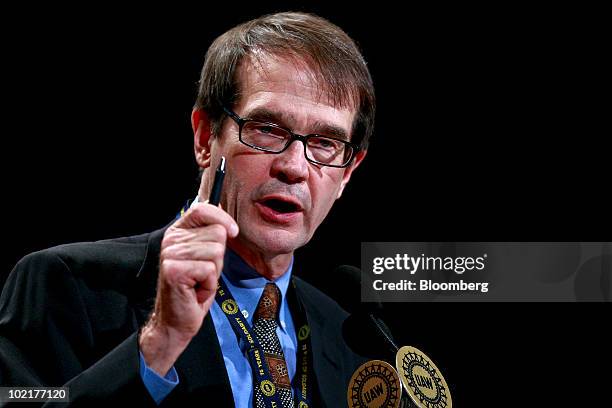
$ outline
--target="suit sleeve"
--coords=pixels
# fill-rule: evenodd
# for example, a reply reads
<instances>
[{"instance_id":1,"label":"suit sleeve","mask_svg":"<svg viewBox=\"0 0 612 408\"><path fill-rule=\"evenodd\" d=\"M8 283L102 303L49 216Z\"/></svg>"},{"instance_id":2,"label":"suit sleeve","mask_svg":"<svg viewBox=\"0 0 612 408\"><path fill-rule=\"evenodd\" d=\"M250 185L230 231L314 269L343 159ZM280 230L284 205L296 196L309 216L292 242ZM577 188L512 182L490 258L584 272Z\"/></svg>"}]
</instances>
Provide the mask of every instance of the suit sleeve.
<instances>
[{"instance_id":1,"label":"suit sleeve","mask_svg":"<svg viewBox=\"0 0 612 408\"><path fill-rule=\"evenodd\" d=\"M92 326L91 313L92 295L88 292L88 304L83 297L83 282L76 277L57 253L49 250L29 255L20 261L11 272L0 297L0 385L5 386L65 386L69 388L70 406L87 406L116 401L137 403L141 406L156 406L142 382L139 372L139 355L137 339L137 325L126 308L121 309L122 319L131 323L116 333L100 333ZM117 319L116 315L103 317L110 320ZM103 296L104 288L100 288L99 296Z\"/></svg>"}]
</instances>

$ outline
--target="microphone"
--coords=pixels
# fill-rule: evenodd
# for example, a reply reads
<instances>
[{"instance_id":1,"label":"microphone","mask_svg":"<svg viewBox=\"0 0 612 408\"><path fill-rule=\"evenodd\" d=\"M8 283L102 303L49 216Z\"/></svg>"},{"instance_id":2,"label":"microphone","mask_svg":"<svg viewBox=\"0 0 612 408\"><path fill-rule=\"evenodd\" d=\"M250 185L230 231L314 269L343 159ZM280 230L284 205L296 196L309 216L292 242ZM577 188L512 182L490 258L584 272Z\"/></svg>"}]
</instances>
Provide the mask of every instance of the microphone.
<instances>
[{"instance_id":1,"label":"microphone","mask_svg":"<svg viewBox=\"0 0 612 408\"><path fill-rule=\"evenodd\" d=\"M336 283L334 288L342 288L336 297L338 303L351 313L343 323L342 330L344 340L351 350L357 354L370 359L355 370L349 382L347 389L347 403L350 408L378 407L383 408L399 408L403 401L407 401L402 394L402 387L400 378L393 364L398 348L394 341L389 329L377 315L382 312L382 306L379 300L372 302L361 302L361 284L371 283L369 277L363 275L360 269L347 265L341 265L334 270L333 276Z\"/></svg>"},{"instance_id":2,"label":"microphone","mask_svg":"<svg viewBox=\"0 0 612 408\"><path fill-rule=\"evenodd\" d=\"M345 321L342 328L343 336L347 344L355 353L368 358L376 358L388 361L394 361L398 348L386 324L378 317L382 311L382 304L378 300L374 302L360 302L361 282L368 283L372 280L367 276L363 275L360 269L349 265L342 265L333 270L333 280L337 282L333 287L342 288L335 297L339 304L351 314Z\"/></svg>"},{"instance_id":3,"label":"microphone","mask_svg":"<svg viewBox=\"0 0 612 408\"><path fill-rule=\"evenodd\" d=\"M343 322L342 331L345 342L355 353L370 359L355 370L347 388L347 403L350 408L361 408L373 406L384 408L412 407L421 408L452 408L452 399L448 385L437 366L420 350L411 346L398 347L385 323L378 316L382 311L382 305L379 300L372 302L361 302L361 285L372 285L372 279L355 266L343 265L336 268L332 280L336 281L334 287L338 289L337 302L352 314Z\"/></svg>"}]
</instances>

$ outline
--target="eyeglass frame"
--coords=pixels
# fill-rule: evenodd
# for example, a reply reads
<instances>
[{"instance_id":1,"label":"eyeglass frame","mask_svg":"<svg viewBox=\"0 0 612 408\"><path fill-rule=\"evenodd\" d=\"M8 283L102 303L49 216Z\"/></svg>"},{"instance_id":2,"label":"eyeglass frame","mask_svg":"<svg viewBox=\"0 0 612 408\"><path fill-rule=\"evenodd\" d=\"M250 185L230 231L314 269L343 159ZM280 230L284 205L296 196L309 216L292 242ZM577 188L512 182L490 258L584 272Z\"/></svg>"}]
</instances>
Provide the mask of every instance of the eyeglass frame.
<instances>
[{"instance_id":1,"label":"eyeglass frame","mask_svg":"<svg viewBox=\"0 0 612 408\"><path fill-rule=\"evenodd\" d=\"M239 125L239 141L250 148L274 154L279 154L284 152L296 140L302 142L304 149L304 157L309 162L318 165L336 168L345 168L349 166L355 157L357 153L361 150L359 145L355 143L325 135L315 134L300 135L293 132L292 130L274 123L270 122L241 117L230 109L223 105L222 106L223 111L233 120ZM253 145L246 142L242 139L242 129L247 122L255 122L265 124L287 132L291 137L281 151L272 151L265 148ZM308 148L307 141L310 137L322 137L340 142L352 148L352 153L350 158L344 165L336 165L323 163L315 160L308 157L307 152Z\"/></svg>"}]
</instances>

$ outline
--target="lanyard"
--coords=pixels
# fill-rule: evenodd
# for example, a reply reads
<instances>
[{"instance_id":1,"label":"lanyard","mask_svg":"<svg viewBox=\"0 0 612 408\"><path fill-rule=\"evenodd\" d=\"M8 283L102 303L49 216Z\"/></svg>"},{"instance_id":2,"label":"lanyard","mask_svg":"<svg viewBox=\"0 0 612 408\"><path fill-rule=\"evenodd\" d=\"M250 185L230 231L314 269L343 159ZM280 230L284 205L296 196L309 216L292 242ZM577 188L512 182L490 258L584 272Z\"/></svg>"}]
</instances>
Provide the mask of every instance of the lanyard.
<instances>
[{"instance_id":1,"label":"lanyard","mask_svg":"<svg viewBox=\"0 0 612 408\"><path fill-rule=\"evenodd\" d=\"M265 404L267 408L282 407L270 374L268 365L262 348L247 321L242 319L242 315L236 302L225 282L219 278L216 300L221 309L226 316L235 334L244 340L248 347L246 352L255 380L255 386L260 387ZM299 392L294 392L296 406L300 408L308 408L312 399L313 374L312 369L313 365L310 338L310 329L303 306L297 297L295 287L295 282L292 277L287 293L287 301L291 310L296 312L292 314L295 326L299 328L297 334L298 340L296 370L296 375L299 379ZM175 219L181 218L190 207L192 203L188 200Z\"/></svg>"},{"instance_id":2,"label":"lanyard","mask_svg":"<svg viewBox=\"0 0 612 408\"><path fill-rule=\"evenodd\" d=\"M238 306L225 282L220 277L216 297L216 301L227 318L236 335L243 340L248 347L246 354L251 366L254 377L254 385L260 388L266 407L282 407L265 358L263 349L248 322L243 319ZM312 388L312 360L310 342L310 331L303 308L295 295L295 287L288 291L287 301L296 306L296 315L294 321L299 328L297 333L298 343L296 372L299 376L300 392L294 392L297 407L308 407L311 400Z\"/></svg>"}]
</instances>

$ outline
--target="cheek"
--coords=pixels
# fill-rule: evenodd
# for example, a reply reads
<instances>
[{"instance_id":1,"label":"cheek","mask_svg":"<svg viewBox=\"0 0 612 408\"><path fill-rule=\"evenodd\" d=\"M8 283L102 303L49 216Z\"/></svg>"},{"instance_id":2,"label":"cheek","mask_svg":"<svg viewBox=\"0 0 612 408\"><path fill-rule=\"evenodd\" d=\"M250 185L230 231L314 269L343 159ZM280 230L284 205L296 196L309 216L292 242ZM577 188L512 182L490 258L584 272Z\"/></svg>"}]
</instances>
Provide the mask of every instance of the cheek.
<instances>
[{"instance_id":1,"label":"cheek","mask_svg":"<svg viewBox=\"0 0 612 408\"><path fill-rule=\"evenodd\" d=\"M223 188L223 194L225 198L225 202L222 203L223 209L231 215L235 220L239 210L240 202L244 199L245 189L242 180L239 178L234 176L235 172L230 173L228 168L228 172L225 177Z\"/></svg>"},{"instance_id":2,"label":"cheek","mask_svg":"<svg viewBox=\"0 0 612 408\"><path fill-rule=\"evenodd\" d=\"M243 206L251 201L251 195L256 188L265 181L266 169L251 160L244 160L239 156L234 156L232 166L228 168L224 183L224 189L226 189L226 195L228 202L228 209L233 211L231 214L235 216L237 211L240 212L240 206Z\"/></svg>"},{"instance_id":3,"label":"cheek","mask_svg":"<svg viewBox=\"0 0 612 408\"><path fill-rule=\"evenodd\" d=\"M317 225L325 218L333 205L338 195L340 189L341 177L323 177L316 185L312 186L311 190Z\"/></svg>"}]
</instances>

